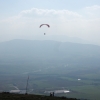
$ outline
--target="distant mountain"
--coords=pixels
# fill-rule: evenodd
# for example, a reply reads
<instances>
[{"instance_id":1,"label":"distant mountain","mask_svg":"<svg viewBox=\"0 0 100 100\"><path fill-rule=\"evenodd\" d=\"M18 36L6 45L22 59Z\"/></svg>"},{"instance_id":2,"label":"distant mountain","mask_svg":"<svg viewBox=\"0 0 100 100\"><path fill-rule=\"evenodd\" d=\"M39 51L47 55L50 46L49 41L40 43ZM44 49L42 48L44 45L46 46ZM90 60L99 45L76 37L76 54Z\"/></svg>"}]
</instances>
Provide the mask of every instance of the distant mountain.
<instances>
[{"instance_id":1,"label":"distant mountain","mask_svg":"<svg viewBox=\"0 0 100 100\"><path fill-rule=\"evenodd\" d=\"M92 65L99 66L100 64L100 46L88 44L83 44L67 42L61 42L49 40L10 40L12 41L8 41L0 43L0 67L1 65L3 69L3 66L20 66L24 65L31 66L35 65L36 66L41 66L45 64L45 66L48 65L56 65L69 64L73 64L90 65L88 66Z\"/></svg>"},{"instance_id":2,"label":"distant mountain","mask_svg":"<svg viewBox=\"0 0 100 100\"><path fill-rule=\"evenodd\" d=\"M58 59L58 57L63 59L64 57L67 58L73 57L86 58L84 57L91 58L96 58L100 57L100 46L88 44L83 44L67 42L61 42L49 40L32 40L34 41L30 40L13 40L9 41L0 43L0 55L2 55L2 57L7 57L7 56L11 58L11 57L15 57L30 56L41 58L41 57L44 58L44 56L47 60L47 58L51 58L53 59L57 57Z\"/></svg>"},{"instance_id":3,"label":"distant mountain","mask_svg":"<svg viewBox=\"0 0 100 100\"><path fill-rule=\"evenodd\" d=\"M36 36L32 37L32 39L37 40L50 40L64 42L70 42L75 43L88 44L94 44L90 41L87 41L87 40L76 37L71 37L64 35L50 35L46 34L44 37L44 35L38 36L34 35Z\"/></svg>"}]
</instances>

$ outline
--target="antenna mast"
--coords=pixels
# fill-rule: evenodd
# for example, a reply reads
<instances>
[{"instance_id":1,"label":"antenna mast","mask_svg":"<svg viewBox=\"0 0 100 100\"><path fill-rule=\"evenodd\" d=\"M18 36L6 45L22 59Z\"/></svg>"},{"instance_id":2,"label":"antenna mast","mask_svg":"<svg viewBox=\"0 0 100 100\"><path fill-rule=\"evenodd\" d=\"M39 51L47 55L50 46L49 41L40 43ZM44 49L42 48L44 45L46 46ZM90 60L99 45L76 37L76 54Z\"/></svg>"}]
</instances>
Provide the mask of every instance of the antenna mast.
<instances>
[{"instance_id":1,"label":"antenna mast","mask_svg":"<svg viewBox=\"0 0 100 100\"><path fill-rule=\"evenodd\" d=\"M26 87L26 93L27 95L28 83L29 79L29 75L28 75Z\"/></svg>"}]
</instances>

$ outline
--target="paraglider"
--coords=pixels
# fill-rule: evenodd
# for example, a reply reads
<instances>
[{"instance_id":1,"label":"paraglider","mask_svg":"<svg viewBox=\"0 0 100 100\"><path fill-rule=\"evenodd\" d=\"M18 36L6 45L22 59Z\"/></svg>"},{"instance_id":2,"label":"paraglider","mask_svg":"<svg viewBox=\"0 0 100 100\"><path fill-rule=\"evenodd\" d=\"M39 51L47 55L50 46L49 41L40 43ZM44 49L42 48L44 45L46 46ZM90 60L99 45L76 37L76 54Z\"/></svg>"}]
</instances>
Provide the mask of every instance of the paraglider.
<instances>
[{"instance_id":1,"label":"paraglider","mask_svg":"<svg viewBox=\"0 0 100 100\"><path fill-rule=\"evenodd\" d=\"M46 33L43 34L46 35Z\"/></svg>"},{"instance_id":2,"label":"paraglider","mask_svg":"<svg viewBox=\"0 0 100 100\"><path fill-rule=\"evenodd\" d=\"M38 27L40 28L44 25L46 25L49 29L50 25L48 24L42 24ZM43 34L46 35L46 33Z\"/></svg>"}]
</instances>

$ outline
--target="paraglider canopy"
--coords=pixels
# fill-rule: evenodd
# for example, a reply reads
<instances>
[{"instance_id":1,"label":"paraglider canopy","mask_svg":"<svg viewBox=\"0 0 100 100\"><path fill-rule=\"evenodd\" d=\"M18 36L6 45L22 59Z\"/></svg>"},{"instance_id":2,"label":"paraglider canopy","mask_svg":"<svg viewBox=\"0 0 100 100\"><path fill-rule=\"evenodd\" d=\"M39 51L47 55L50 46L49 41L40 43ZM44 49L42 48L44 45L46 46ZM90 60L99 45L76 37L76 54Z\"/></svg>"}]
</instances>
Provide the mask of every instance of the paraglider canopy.
<instances>
[{"instance_id":1,"label":"paraglider canopy","mask_svg":"<svg viewBox=\"0 0 100 100\"><path fill-rule=\"evenodd\" d=\"M48 24L42 24L41 23L40 28L44 25L48 26L49 27L51 26Z\"/></svg>"},{"instance_id":2,"label":"paraglider canopy","mask_svg":"<svg viewBox=\"0 0 100 100\"><path fill-rule=\"evenodd\" d=\"M51 26L48 24L42 24L38 27L40 28L45 25L49 28ZM46 33L43 34L46 35Z\"/></svg>"}]
</instances>

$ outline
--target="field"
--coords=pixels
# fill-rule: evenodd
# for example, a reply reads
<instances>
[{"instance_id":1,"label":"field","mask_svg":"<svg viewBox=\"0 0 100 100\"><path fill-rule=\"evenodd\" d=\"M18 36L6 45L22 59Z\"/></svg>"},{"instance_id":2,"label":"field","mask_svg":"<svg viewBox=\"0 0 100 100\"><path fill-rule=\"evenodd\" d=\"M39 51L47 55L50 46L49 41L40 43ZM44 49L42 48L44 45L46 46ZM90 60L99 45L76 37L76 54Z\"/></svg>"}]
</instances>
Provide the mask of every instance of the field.
<instances>
[{"instance_id":1,"label":"field","mask_svg":"<svg viewBox=\"0 0 100 100\"><path fill-rule=\"evenodd\" d=\"M53 75L47 74L30 74L29 76L28 93L31 94L50 95L48 94L50 93L45 93L45 91L49 91L62 90L68 90L71 92L67 93L63 93L55 94L55 96L61 96L59 97L64 96L69 98L86 99L95 100L99 100L100 96L100 80L95 79L95 77L91 78L93 77L90 75L87 76L87 78L83 78L83 76L78 77L82 80L77 80L79 79L75 76L70 76L63 74L62 75L56 74L51 74ZM19 75L16 74L12 75L1 75L0 78L0 87L1 91L5 91L16 90L15 87L15 86L19 88L20 90L24 90L26 89L26 85L27 75ZM93 76L95 76L94 74Z\"/></svg>"}]
</instances>

